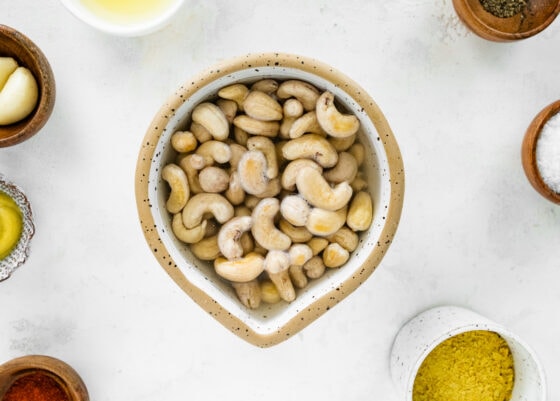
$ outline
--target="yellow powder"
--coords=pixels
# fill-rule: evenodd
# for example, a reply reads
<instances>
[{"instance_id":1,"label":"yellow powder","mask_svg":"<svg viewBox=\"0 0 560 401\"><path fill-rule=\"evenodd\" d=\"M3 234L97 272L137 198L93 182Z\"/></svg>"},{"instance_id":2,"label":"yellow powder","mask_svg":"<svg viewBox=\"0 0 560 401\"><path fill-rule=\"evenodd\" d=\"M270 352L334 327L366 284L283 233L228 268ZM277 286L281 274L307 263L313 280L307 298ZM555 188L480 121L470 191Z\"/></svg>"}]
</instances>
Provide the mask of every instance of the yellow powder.
<instances>
[{"instance_id":1,"label":"yellow powder","mask_svg":"<svg viewBox=\"0 0 560 401\"><path fill-rule=\"evenodd\" d=\"M508 401L511 397L514 379L513 357L506 341L496 333L487 331L469 331L450 338L443 342L434 349L423 362L416 377L413 390L413 401Z\"/></svg>"}]
</instances>

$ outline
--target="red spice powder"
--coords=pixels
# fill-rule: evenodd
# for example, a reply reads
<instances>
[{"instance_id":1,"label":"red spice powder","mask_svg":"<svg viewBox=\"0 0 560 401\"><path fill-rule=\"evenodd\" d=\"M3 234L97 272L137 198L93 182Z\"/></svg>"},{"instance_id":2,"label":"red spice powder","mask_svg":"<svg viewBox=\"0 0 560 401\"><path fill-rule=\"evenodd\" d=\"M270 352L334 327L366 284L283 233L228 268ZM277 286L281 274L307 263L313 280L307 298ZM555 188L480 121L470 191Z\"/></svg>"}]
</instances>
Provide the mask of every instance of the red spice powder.
<instances>
[{"instance_id":1,"label":"red spice powder","mask_svg":"<svg viewBox=\"0 0 560 401\"><path fill-rule=\"evenodd\" d=\"M69 397L66 392L56 380L47 374L39 372L34 372L20 377L14 381L2 398L1 401L70 401Z\"/></svg>"}]
</instances>

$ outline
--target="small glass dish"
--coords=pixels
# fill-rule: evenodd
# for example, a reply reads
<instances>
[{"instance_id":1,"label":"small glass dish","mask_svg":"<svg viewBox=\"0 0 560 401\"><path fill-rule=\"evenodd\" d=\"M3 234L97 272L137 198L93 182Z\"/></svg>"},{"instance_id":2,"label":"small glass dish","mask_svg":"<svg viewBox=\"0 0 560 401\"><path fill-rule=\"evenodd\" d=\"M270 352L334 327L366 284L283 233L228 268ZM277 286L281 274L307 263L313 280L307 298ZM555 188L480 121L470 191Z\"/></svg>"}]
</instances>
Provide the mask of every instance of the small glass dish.
<instances>
[{"instance_id":1,"label":"small glass dish","mask_svg":"<svg viewBox=\"0 0 560 401\"><path fill-rule=\"evenodd\" d=\"M7 279L18 267L25 263L28 257L30 248L30 242L35 232L35 229L31 205L25 194L21 188L8 180L0 173L0 191L6 194L15 201L22 214L23 222L22 232L18 242L14 249L4 258L0 260L0 281Z\"/></svg>"}]
</instances>

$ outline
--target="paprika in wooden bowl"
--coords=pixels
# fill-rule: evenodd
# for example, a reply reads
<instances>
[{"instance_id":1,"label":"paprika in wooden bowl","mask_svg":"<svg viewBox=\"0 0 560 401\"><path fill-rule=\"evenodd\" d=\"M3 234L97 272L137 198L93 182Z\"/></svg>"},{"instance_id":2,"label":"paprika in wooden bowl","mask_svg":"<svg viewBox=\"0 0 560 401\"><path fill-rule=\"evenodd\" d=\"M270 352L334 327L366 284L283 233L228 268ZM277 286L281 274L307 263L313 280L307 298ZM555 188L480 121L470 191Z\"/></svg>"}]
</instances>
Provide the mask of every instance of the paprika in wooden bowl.
<instances>
[{"instance_id":1,"label":"paprika in wooden bowl","mask_svg":"<svg viewBox=\"0 0 560 401\"><path fill-rule=\"evenodd\" d=\"M86 386L76 371L68 364L56 358L40 355L30 355L11 360L0 366L0 401L90 401Z\"/></svg>"}]
</instances>

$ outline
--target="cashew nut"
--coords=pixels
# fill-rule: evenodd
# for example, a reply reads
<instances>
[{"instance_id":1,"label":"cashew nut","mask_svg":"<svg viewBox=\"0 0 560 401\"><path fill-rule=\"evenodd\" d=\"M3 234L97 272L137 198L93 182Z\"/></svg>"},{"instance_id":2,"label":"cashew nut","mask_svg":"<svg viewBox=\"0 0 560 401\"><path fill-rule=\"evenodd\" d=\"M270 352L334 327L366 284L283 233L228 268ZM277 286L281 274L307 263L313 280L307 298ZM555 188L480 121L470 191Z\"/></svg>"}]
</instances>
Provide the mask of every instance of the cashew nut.
<instances>
[{"instance_id":1,"label":"cashew nut","mask_svg":"<svg viewBox=\"0 0 560 401\"><path fill-rule=\"evenodd\" d=\"M264 270L267 272L270 279L276 287L280 296L284 301L289 302L293 301L296 297L295 291L289 275L290 259L288 253L278 250L270 250L267 254L264 261Z\"/></svg>"},{"instance_id":2,"label":"cashew nut","mask_svg":"<svg viewBox=\"0 0 560 401\"><path fill-rule=\"evenodd\" d=\"M350 183L350 184L352 188L355 193L365 190L368 186L368 184L366 180L365 180L361 171L359 171L355 178Z\"/></svg>"},{"instance_id":3,"label":"cashew nut","mask_svg":"<svg viewBox=\"0 0 560 401\"><path fill-rule=\"evenodd\" d=\"M237 143L230 143L229 146L231 154L230 160L229 161L231 170L234 171L238 169L238 165L240 160L242 156L248 149L243 145L241 145Z\"/></svg>"},{"instance_id":4,"label":"cashew nut","mask_svg":"<svg viewBox=\"0 0 560 401\"><path fill-rule=\"evenodd\" d=\"M323 252L323 262L326 267L332 268L336 268L341 266L345 264L348 260L350 255L348 250L347 250L337 243L330 243Z\"/></svg>"},{"instance_id":5,"label":"cashew nut","mask_svg":"<svg viewBox=\"0 0 560 401\"><path fill-rule=\"evenodd\" d=\"M317 108L316 106L317 119L320 125L327 134L337 138L352 136L357 132L360 126L359 120L355 115L349 114L342 114L336 107L334 103L334 94L326 90L317 100Z\"/></svg>"},{"instance_id":6,"label":"cashew nut","mask_svg":"<svg viewBox=\"0 0 560 401\"><path fill-rule=\"evenodd\" d=\"M304 226L307 222L307 220L311 210L311 208L305 199L298 195L290 195L283 198L280 204L280 211L283 217L291 224L295 226Z\"/></svg>"},{"instance_id":7,"label":"cashew nut","mask_svg":"<svg viewBox=\"0 0 560 401\"><path fill-rule=\"evenodd\" d=\"M205 163L207 166L215 163L222 164L229 162L231 158L231 150L228 144L224 142L215 140L211 140L201 144L196 150L196 154L204 157Z\"/></svg>"},{"instance_id":8,"label":"cashew nut","mask_svg":"<svg viewBox=\"0 0 560 401\"><path fill-rule=\"evenodd\" d=\"M306 243L311 249L314 257L324 250L329 243L329 241L327 238L319 237L313 237Z\"/></svg>"},{"instance_id":9,"label":"cashew nut","mask_svg":"<svg viewBox=\"0 0 560 401\"><path fill-rule=\"evenodd\" d=\"M186 131L176 131L171 137L171 143L174 150L181 153L185 153L193 151L198 146L198 142L196 138L192 132Z\"/></svg>"},{"instance_id":10,"label":"cashew nut","mask_svg":"<svg viewBox=\"0 0 560 401\"><path fill-rule=\"evenodd\" d=\"M255 119L263 121L278 121L282 119L283 115L282 107L276 100L266 93L259 91L250 91L244 101L243 107L246 114Z\"/></svg>"},{"instance_id":11,"label":"cashew nut","mask_svg":"<svg viewBox=\"0 0 560 401\"><path fill-rule=\"evenodd\" d=\"M191 192L195 194L203 192L202 188L201 188L198 176L199 170L205 167L205 162L203 157L199 155L195 154L188 154L188 155L181 157L179 161L179 164L186 174L188 181L189 187Z\"/></svg>"},{"instance_id":12,"label":"cashew nut","mask_svg":"<svg viewBox=\"0 0 560 401\"><path fill-rule=\"evenodd\" d=\"M316 170L320 173L322 173L323 169L321 166L312 160L308 159L297 159L288 163L284 169L283 173L281 177L281 183L283 188L289 191L292 191L296 189L296 178L299 172L305 167L310 167Z\"/></svg>"},{"instance_id":13,"label":"cashew nut","mask_svg":"<svg viewBox=\"0 0 560 401\"><path fill-rule=\"evenodd\" d=\"M278 224L280 230L290 238L293 243L303 243L309 241L314 235L305 227L297 227L291 224L285 219L281 218Z\"/></svg>"},{"instance_id":14,"label":"cashew nut","mask_svg":"<svg viewBox=\"0 0 560 401\"><path fill-rule=\"evenodd\" d=\"M218 245L223 256L229 259L234 259L242 257L244 253L244 251L240 240L243 234L251 229L253 222L252 217L248 216L242 217L234 217L225 223L221 228L218 235Z\"/></svg>"},{"instance_id":15,"label":"cashew nut","mask_svg":"<svg viewBox=\"0 0 560 401\"><path fill-rule=\"evenodd\" d=\"M195 228L187 229L183 224L182 217L181 213L177 213L173 215L172 224L172 230L175 236L180 240L185 243L191 244L199 241L204 238L206 231L207 222L205 219L200 225L193 227Z\"/></svg>"},{"instance_id":16,"label":"cashew nut","mask_svg":"<svg viewBox=\"0 0 560 401\"><path fill-rule=\"evenodd\" d=\"M273 79L262 79L252 84L251 89L251 90L256 91L260 91L270 95L274 94L278 88L279 85L277 81Z\"/></svg>"},{"instance_id":17,"label":"cashew nut","mask_svg":"<svg viewBox=\"0 0 560 401\"><path fill-rule=\"evenodd\" d=\"M192 121L198 123L208 130L214 139L219 140L225 140L229 135L229 123L223 111L218 106L213 103L207 102L199 103L193 110L192 115Z\"/></svg>"},{"instance_id":18,"label":"cashew nut","mask_svg":"<svg viewBox=\"0 0 560 401\"><path fill-rule=\"evenodd\" d=\"M191 244L190 247L191 252L199 259L205 261L213 261L221 255L219 248L217 239L217 235L207 237L203 238L197 242Z\"/></svg>"},{"instance_id":19,"label":"cashew nut","mask_svg":"<svg viewBox=\"0 0 560 401\"><path fill-rule=\"evenodd\" d=\"M281 191L282 189L279 178L275 178L273 179L268 181L268 182L264 191L256 195L257 197L262 198L274 197L278 195Z\"/></svg>"},{"instance_id":20,"label":"cashew nut","mask_svg":"<svg viewBox=\"0 0 560 401\"><path fill-rule=\"evenodd\" d=\"M337 243L350 252L354 251L357 247L359 242L359 237L357 233L346 226L342 226L338 231L331 235L326 238L332 242Z\"/></svg>"},{"instance_id":21,"label":"cashew nut","mask_svg":"<svg viewBox=\"0 0 560 401\"><path fill-rule=\"evenodd\" d=\"M348 204L353 192L351 186L346 182L342 182L333 187L330 186L321 173L314 169L309 167L304 167L296 177L296 186L301 195L312 205L316 207L328 210L338 210Z\"/></svg>"},{"instance_id":22,"label":"cashew nut","mask_svg":"<svg viewBox=\"0 0 560 401\"><path fill-rule=\"evenodd\" d=\"M233 84L218 90L218 96L225 99L233 100L237 105L240 111L243 111L243 105L245 98L249 92L249 89L245 85L241 84Z\"/></svg>"},{"instance_id":23,"label":"cashew nut","mask_svg":"<svg viewBox=\"0 0 560 401\"><path fill-rule=\"evenodd\" d=\"M325 134L322 128L318 123L317 116L315 111L309 111L294 121L288 133L289 137L293 139L298 138L307 133L312 133L324 136Z\"/></svg>"},{"instance_id":24,"label":"cashew nut","mask_svg":"<svg viewBox=\"0 0 560 401\"><path fill-rule=\"evenodd\" d=\"M303 269L307 277L311 279L318 279L324 274L325 270L325 266L323 260L321 256L314 256L308 261L304 264Z\"/></svg>"},{"instance_id":25,"label":"cashew nut","mask_svg":"<svg viewBox=\"0 0 560 401\"><path fill-rule=\"evenodd\" d=\"M350 153L346 152L340 152L338 161L336 165L332 168L324 172L323 175L326 180L332 183L340 183L345 181L350 182L354 180L357 174L358 170L358 166L356 160Z\"/></svg>"},{"instance_id":26,"label":"cashew nut","mask_svg":"<svg viewBox=\"0 0 560 401\"><path fill-rule=\"evenodd\" d=\"M306 82L298 80L287 80L280 84L277 91L277 96L281 99L295 98L301 102L305 110L309 111L315 109L317 101L319 97L319 91L312 85Z\"/></svg>"},{"instance_id":27,"label":"cashew nut","mask_svg":"<svg viewBox=\"0 0 560 401\"><path fill-rule=\"evenodd\" d=\"M247 141L250 136L247 132L237 126L233 125L233 135L234 139L239 145L246 146Z\"/></svg>"},{"instance_id":28,"label":"cashew nut","mask_svg":"<svg viewBox=\"0 0 560 401\"><path fill-rule=\"evenodd\" d=\"M349 151L349 150L355 143L357 135L355 134L347 137L341 138L330 137L329 140L333 146L338 152Z\"/></svg>"},{"instance_id":29,"label":"cashew nut","mask_svg":"<svg viewBox=\"0 0 560 401\"><path fill-rule=\"evenodd\" d=\"M302 116L304 111L303 106L299 100L292 98L285 101L283 105L283 111L284 117L281 122L280 131L280 137L285 138L289 138L289 133L291 128L293 124L298 118Z\"/></svg>"},{"instance_id":30,"label":"cashew nut","mask_svg":"<svg viewBox=\"0 0 560 401\"><path fill-rule=\"evenodd\" d=\"M232 218L234 214L234 210L233 207L225 197L219 194L211 193L202 193L192 196L182 211L183 221L186 228L192 228L200 224L205 213L211 213L219 223L224 223Z\"/></svg>"},{"instance_id":31,"label":"cashew nut","mask_svg":"<svg viewBox=\"0 0 560 401\"><path fill-rule=\"evenodd\" d=\"M362 165L365 159L365 149L364 145L358 142L355 142L348 150L348 152L356 159L358 166Z\"/></svg>"},{"instance_id":32,"label":"cashew nut","mask_svg":"<svg viewBox=\"0 0 560 401\"><path fill-rule=\"evenodd\" d=\"M232 100L226 99L219 99L216 101L216 105L221 109L225 116L227 120L230 125L233 121L233 120L237 113L238 107L236 102Z\"/></svg>"},{"instance_id":33,"label":"cashew nut","mask_svg":"<svg viewBox=\"0 0 560 401\"><path fill-rule=\"evenodd\" d=\"M280 123L276 121L264 121L258 120L247 115L238 115L233 121L234 126L235 126L250 134L255 135L260 135L270 137L276 137L278 134L280 126Z\"/></svg>"},{"instance_id":34,"label":"cashew nut","mask_svg":"<svg viewBox=\"0 0 560 401\"><path fill-rule=\"evenodd\" d=\"M2 69L0 80L4 82L0 87L0 125L7 125L15 123L25 118L34 110L39 98L39 89L36 81L32 73L26 67L17 67L12 72L13 63L11 58L1 63L5 66Z\"/></svg>"},{"instance_id":35,"label":"cashew nut","mask_svg":"<svg viewBox=\"0 0 560 401\"><path fill-rule=\"evenodd\" d=\"M263 279L260 283L261 296L261 300L266 303L271 304L275 304L281 301L280 295L274 283L269 279Z\"/></svg>"},{"instance_id":36,"label":"cashew nut","mask_svg":"<svg viewBox=\"0 0 560 401\"><path fill-rule=\"evenodd\" d=\"M369 228L373 219L373 202L371 196L366 191L360 191L355 195L350 204L346 221L347 225L354 231L363 231Z\"/></svg>"},{"instance_id":37,"label":"cashew nut","mask_svg":"<svg viewBox=\"0 0 560 401\"><path fill-rule=\"evenodd\" d=\"M166 209L173 214L180 212L186 204L190 196L190 191L188 179L186 174L182 168L173 163L169 163L162 170L162 179L167 182L171 190L170 194L166 202Z\"/></svg>"},{"instance_id":38,"label":"cashew nut","mask_svg":"<svg viewBox=\"0 0 560 401\"><path fill-rule=\"evenodd\" d=\"M16 60L11 57L0 57L0 91L8 80L13 72L18 68L18 64Z\"/></svg>"},{"instance_id":39,"label":"cashew nut","mask_svg":"<svg viewBox=\"0 0 560 401\"><path fill-rule=\"evenodd\" d=\"M289 272L291 280L294 286L298 288L304 288L307 284L308 280L303 270L303 265L314 256L311 248L307 245L303 244L293 244L288 251L290 259L290 265Z\"/></svg>"},{"instance_id":40,"label":"cashew nut","mask_svg":"<svg viewBox=\"0 0 560 401\"><path fill-rule=\"evenodd\" d=\"M261 300L261 290L259 282L257 279L255 279L248 282L242 283L233 282L232 285L235 291L238 298L244 306L250 309L256 309L260 306Z\"/></svg>"},{"instance_id":41,"label":"cashew nut","mask_svg":"<svg viewBox=\"0 0 560 401\"><path fill-rule=\"evenodd\" d=\"M241 184L241 179L238 171L233 171L229 178L229 183L228 187L225 192L225 195L232 205L239 205L243 203L245 199L245 192Z\"/></svg>"},{"instance_id":42,"label":"cashew nut","mask_svg":"<svg viewBox=\"0 0 560 401\"><path fill-rule=\"evenodd\" d=\"M264 198L256 205L252 213L253 223L252 229L251 231L255 240L263 247L269 250L287 250L291 244L291 238L274 226L274 220L279 210L279 201L275 198Z\"/></svg>"},{"instance_id":43,"label":"cashew nut","mask_svg":"<svg viewBox=\"0 0 560 401\"><path fill-rule=\"evenodd\" d=\"M338 154L337 152L327 139L317 134L306 134L298 138L292 139L285 143L282 149L283 157L288 160L294 160L304 158L314 160L323 167L333 167L338 162Z\"/></svg>"},{"instance_id":44,"label":"cashew nut","mask_svg":"<svg viewBox=\"0 0 560 401\"><path fill-rule=\"evenodd\" d=\"M199 143L203 143L209 141L213 139L213 137L209 131L203 126L202 125L195 122L192 122L190 128L190 133L191 131Z\"/></svg>"},{"instance_id":45,"label":"cashew nut","mask_svg":"<svg viewBox=\"0 0 560 401\"><path fill-rule=\"evenodd\" d=\"M308 231L314 235L321 236L329 236L335 233L343 226L346 221L347 211L348 207L346 206L336 211L327 210L319 208L313 208L310 213L305 227L306 227Z\"/></svg>"},{"instance_id":46,"label":"cashew nut","mask_svg":"<svg viewBox=\"0 0 560 401\"><path fill-rule=\"evenodd\" d=\"M251 281L257 278L264 271L264 257L256 253L252 252L242 258L231 260L222 257L218 257L214 262L214 267L217 274L222 277L232 282L239 282L243 283Z\"/></svg>"},{"instance_id":47,"label":"cashew nut","mask_svg":"<svg viewBox=\"0 0 560 401\"><path fill-rule=\"evenodd\" d=\"M205 192L212 193L217 193L225 191L229 187L230 177L226 171L218 167L213 166L209 166L200 171L199 176L199 180L201 187Z\"/></svg>"},{"instance_id":48,"label":"cashew nut","mask_svg":"<svg viewBox=\"0 0 560 401\"><path fill-rule=\"evenodd\" d=\"M260 151L256 150L252 150L244 153L238 163L238 171L243 189L249 194L256 195L263 193L267 189L267 185L269 180L266 174L267 170L267 163L265 155Z\"/></svg>"},{"instance_id":49,"label":"cashew nut","mask_svg":"<svg viewBox=\"0 0 560 401\"><path fill-rule=\"evenodd\" d=\"M268 137L260 136L255 136L250 138L249 138L246 145L248 150L256 150L260 151L264 154L266 161L266 165L267 167L265 173L266 177L270 179L274 178L278 176L278 162L276 154L276 149L274 143Z\"/></svg>"}]
</instances>

